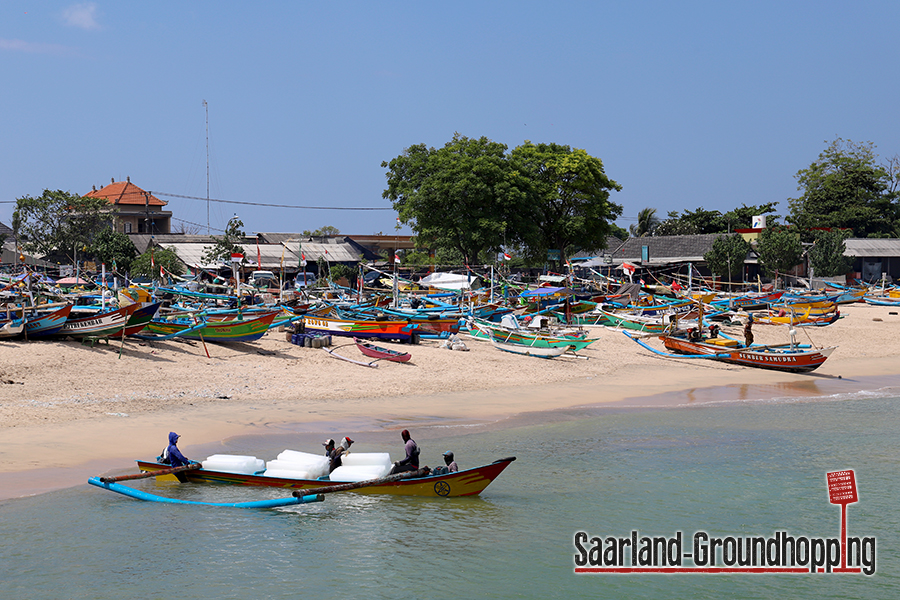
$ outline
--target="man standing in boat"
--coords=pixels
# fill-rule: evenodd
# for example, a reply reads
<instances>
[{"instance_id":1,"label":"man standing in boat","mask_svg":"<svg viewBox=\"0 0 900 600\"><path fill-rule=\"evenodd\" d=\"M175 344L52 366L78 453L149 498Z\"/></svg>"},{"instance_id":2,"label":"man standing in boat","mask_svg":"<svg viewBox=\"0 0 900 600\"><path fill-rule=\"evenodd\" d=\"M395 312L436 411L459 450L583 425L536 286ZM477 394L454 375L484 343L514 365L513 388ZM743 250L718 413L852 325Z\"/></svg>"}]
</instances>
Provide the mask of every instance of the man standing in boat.
<instances>
[{"instance_id":1,"label":"man standing in boat","mask_svg":"<svg viewBox=\"0 0 900 600\"><path fill-rule=\"evenodd\" d=\"M415 441L411 439L410 434L408 430L402 430L401 436L405 444L406 457L400 461L394 462L393 467L390 474L394 474L409 471L414 471L419 469L419 449Z\"/></svg>"},{"instance_id":2,"label":"man standing in boat","mask_svg":"<svg viewBox=\"0 0 900 600\"><path fill-rule=\"evenodd\" d=\"M325 444L326 454L330 461L329 472L331 472L342 465L342 456L349 452L350 445L355 442L348 437L344 437L341 442L341 445L336 447L333 439L328 439Z\"/></svg>"}]
</instances>

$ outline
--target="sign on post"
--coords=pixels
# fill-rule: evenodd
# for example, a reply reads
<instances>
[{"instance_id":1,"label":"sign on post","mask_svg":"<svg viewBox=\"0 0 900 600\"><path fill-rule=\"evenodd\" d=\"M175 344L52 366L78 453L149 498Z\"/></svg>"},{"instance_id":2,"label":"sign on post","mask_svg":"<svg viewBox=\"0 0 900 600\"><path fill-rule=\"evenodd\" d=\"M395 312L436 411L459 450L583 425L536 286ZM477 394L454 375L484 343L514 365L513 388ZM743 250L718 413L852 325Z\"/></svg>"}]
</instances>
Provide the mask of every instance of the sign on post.
<instances>
[{"instance_id":1,"label":"sign on post","mask_svg":"<svg viewBox=\"0 0 900 600\"><path fill-rule=\"evenodd\" d=\"M858 502L858 498L855 478L855 474L853 470L845 470L826 473L830 504L841 504L841 569L846 568L847 526L846 519L847 504Z\"/></svg>"}]
</instances>

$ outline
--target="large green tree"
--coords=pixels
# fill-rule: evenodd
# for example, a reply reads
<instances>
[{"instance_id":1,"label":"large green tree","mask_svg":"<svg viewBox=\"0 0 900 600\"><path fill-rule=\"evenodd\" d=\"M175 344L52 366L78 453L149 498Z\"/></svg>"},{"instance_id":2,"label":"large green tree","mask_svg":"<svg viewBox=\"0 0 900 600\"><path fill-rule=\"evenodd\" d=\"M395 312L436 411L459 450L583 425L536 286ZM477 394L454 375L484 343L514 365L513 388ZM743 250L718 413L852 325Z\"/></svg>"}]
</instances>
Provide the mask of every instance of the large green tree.
<instances>
[{"instance_id":1,"label":"large green tree","mask_svg":"<svg viewBox=\"0 0 900 600\"><path fill-rule=\"evenodd\" d=\"M114 264L117 271L128 272L132 261L137 254L137 250L129 237L123 233L117 232L110 228L104 228L95 236L89 249L98 262L106 264L110 270Z\"/></svg>"},{"instance_id":2,"label":"large green tree","mask_svg":"<svg viewBox=\"0 0 900 600\"><path fill-rule=\"evenodd\" d=\"M60 254L74 258L74 252L90 245L94 236L108 227L111 217L108 200L101 198L90 198L58 190L54 191L45 189L42 195L38 197L25 196L17 199L13 217L17 239L25 250L41 255Z\"/></svg>"},{"instance_id":3,"label":"large green tree","mask_svg":"<svg viewBox=\"0 0 900 600\"><path fill-rule=\"evenodd\" d=\"M900 214L891 174L885 167L876 163L875 145L870 142L857 143L837 137L808 168L799 170L796 177L801 195L788 201L791 211L787 221L806 231L816 228L851 228L855 237L882 237L894 234Z\"/></svg>"},{"instance_id":4,"label":"large green tree","mask_svg":"<svg viewBox=\"0 0 900 600\"><path fill-rule=\"evenodd\" d=\"M507 146L484 138L471 139L458 133L440 149L429 148L422 144L410 146L399 156L380 165L386 169L387 186L382 195L391 201L402 223L409 225L423 243L432 248L456 249L466 261L473 262L485 250L497 251L504 244L534 237L536 225L529 201L529 182L523 174L513 169L505 154Z\"/></svg>"},{"instance_id":5,"label":"large green tree","mask_svg":"<svg viewBox=\"0 0 900 600\"><path fill-rule=\"evenodd\" d=\"M790 271L802 261L803 251L800 234L796 228L788 227L765 228L761 233L757 241L756 250L762 267L771 276Z\"/></svg>"},{"instance_id":6,"label":"large green tree","mask_svg":"<svg viewBox=\"0 0 900 600\"><path fill-rule=\"evenodd\" d=\"M223 236L215 238L217 242L212 246L206 247L201 259L207 264L230 263L232 253L243 253L244 251L240 244L245 236L243 229L244 225L242 221L237 216L233 216L229 221L224 232Z\"/></svg>"},{"instance_id":7,"label":"large green tree","mask_svg":"<svg viewBox=\"0 0 900 600\"><path fill-rule=\"evenodd\" d=\"M184 264L180 261L174 248L166 248L154 247L151 253L150 250L136 257L132 262L130 266L132 276L142 275L154 279L159 279L160 265L168 272L177 275L182 275L185 271Z\"/></svg>"},{"instance_id":8,"label":"large green tree","mask_svg":"<svg viewBox=\"0 0 900 600\"><path fill-rule=\"evenodd\" d=\"M599 250L606 247L606 239L613 231L611 222L621 215L623 207L610 201L610 191L621 190L621 185L607 176L601 160L588 154L585 150L557 144L535 144L527 141L511 151L510 160L517 172L526 176L531 183L532 209L525 213L529 219L536 218L537 231L530 226L526 235L519 236L534 256L546 255L547 250L556 249L560 250L560 262L564 262L569 252L581 250Z\"/></svg>"},{"instance_id":9,"label":"large green tree","mask_svg":"<svg viewBox=\"0 0 900 600\"><path fill-rule=\"evenodd\" d=\"M653 235L655 230L661 222L656 215L657 210L655 208L647 207L638 212L637 222L629 226L629 233L634 237L643 237Z\"/></svg>"},{"instance_id":10,"label":"large green tree","mask_svg":"<svg viewBox=\"0 0 900 600\"><path fill-rule=\"evenodd\" d=\"M811 267L814 275L822 277L828 277L844 275L851 270L852 258L843 255L846 249L845 239L851 234L849 230L818 230L814 232L815 241L807 251Z\"/></svg>"},{"instance_id":11,"label":"large green tree","mask_svg":"<svg viewBox=\"0 0 900 600\"><path fill-rule=\"evenodd\" d=\"M736 275L740 275L751 246L740 234L718 236L714 242L710 251L704 255L704 259L711 271L715 274L731 279Z\"/></svg>"}]
</instances>

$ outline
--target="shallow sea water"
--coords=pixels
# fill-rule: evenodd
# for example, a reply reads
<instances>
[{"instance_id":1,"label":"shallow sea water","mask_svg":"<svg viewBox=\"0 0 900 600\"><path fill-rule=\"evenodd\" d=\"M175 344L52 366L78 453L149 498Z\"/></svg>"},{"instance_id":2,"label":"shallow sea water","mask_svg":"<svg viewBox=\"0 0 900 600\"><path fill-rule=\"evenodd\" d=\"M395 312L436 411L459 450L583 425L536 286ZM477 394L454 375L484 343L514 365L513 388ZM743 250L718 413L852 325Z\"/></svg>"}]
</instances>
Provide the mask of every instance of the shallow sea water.
<instances>
[{"instance_id":1,"label":"shallow sea water","mask_svg":"<svg viewBox=\"0 0 900 600\"><path fill-rule=\"evenodd\" d=\"M900 596L897 491L900 392L896 388L815 399L795 398L634 411L588 409L559 411L538 424L487 431L476 428L450 428L444 438L423 443L423 457L453 448L463 469L510 455L519 457L480 497L435 499L337 494L321 503L263 510L168 505L141 502L86 485L39 496L0 502L0 563L4 572L0 598L298 598L821 598L883 598ZM760 575L575 575L573 533L622 537L637 529L642 535L691 537L698 529L719 536L770 536L777 530L817 537L838 537L841 508L828 503L825 472L854 468L861 501L848 507L849 535L877 536L877 573L870 577L844 574ZM165 496L216 502L255 500L289 495L279 490L144 481L131 485ZM270 458L285 448L282 437L258 437L226 441L227 451ZM399 443L359 451L399 451Z\"/></svg>"}]
</instances>

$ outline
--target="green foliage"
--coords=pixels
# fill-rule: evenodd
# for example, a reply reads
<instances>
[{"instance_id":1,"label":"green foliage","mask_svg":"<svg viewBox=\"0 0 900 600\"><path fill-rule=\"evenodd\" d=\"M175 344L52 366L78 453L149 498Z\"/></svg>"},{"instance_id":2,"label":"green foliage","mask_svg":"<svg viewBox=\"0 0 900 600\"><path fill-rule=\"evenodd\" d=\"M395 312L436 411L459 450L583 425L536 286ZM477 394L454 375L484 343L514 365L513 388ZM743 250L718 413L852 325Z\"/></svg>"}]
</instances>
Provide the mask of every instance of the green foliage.
<instances>
[{"instance_id":1,"label":"green foliage","mask_svg":"<svg viewBox=\"0 0 900 600\"><path fill-rule=\"evenodd\" d=\"M814 232L815 242L808 250L809 261L814 275L824 277L843 275L851 270L853 258L844 256L846 248L845 239L850 236L850 231L833 229L829 231L819 230Z\"/></svg>"},{"instance_id":2,"label":"green foliage","mask_svg":"<svg viewBox=\"0 0 900 600\"><path fill-rule=\"evenodd\" d=\"M610 223L610 235L618 239L623 241L629 238L629 232L626 228L621 227L614 223Z\"/></svg>"},{"instance_id":3,"label":"green foliage","mask_svg":"<svg viewBox=\"0 0 900 600\"><path fill-rule=\"evenodd\" d=\"M726 225L730 225L730 230L741 229L748 229L752 227L752 217L760 215L768 215L775 212L775 207L779 202L772 202L764 204L747 206L745 203L739 208L727 212L721 217ZM773 215L767 224L770 227L775 225L779 215Z\"/></svg>"},{"instance_id":4,"label":"green foliage","mask_svg":"<svg viewBox=\"0 0 900 600\"><path fill-rule=\"evenodd\" d=\"M655 230L660 223L659 219L656 215L656 209L647 207L639 211L637 219L637 223L633 224L629 227L630 234L635 237L641 237L653 235Z\"/></svg>"},{"instance_id":5,"label":"green foliage","mask_svg":"<svg viewBox=\"0 0 900 600\"><path fill-rule=\"evenodd\" d=\"M333 226L327 225L312 231L308 230L303 231L302 235L308 237L331 236L340 234L339 229Z\"/></svg>"},{"instance_id":6,"label":"green foliage","mask_svg":"<svg viewBox=\"0 0 900 600\"><path fill-rule=\"evenodd\" d=\"M761 266L770 276L789 271L801 262L803 251L800 234L795 228L776 227L764 229L759 236L756 249Z\"/></svg>"},{"instance_id":7,"label":"green foliage","mask_svg":"<svg viewBox=\"0 0 900 600\"><path fill-rule=\"evenodd\" d=\"M243 253L244 251L240 244L245 236L243 229L243 223L237 216L230 218L223 236L216 239L215 245L206 248L200 260L207 264L211 264L230 263L232 253ZM245 258L240 264L245 263Z\"/></svg>"},{"instance_id":8,"label":"green foliage","mask_svg":"<svg viewBox=\"0 0 900 600\"><path fill-rule=\"evenodd\" d=\"M329 277L330 280L336 282L343 277L347 279L350 284L350 287L354 287L356 283L358 275L358 270L344 264L339 263L331 266Z\"/></svg>"},{"instance_id":9,"label":"green foliage","mask_svg":"<svg viewBox=\"0 0 900 600\"><path fill-rule=\"evenodd\" d=\"M667 218L659 223L654 230L654 236L695 235L698 233L695 225L679 218L678 211L670 211Z\"/></svg>"},{"instance_id":10,"label":"green foliage","mask_svg":"<svg viewBox=\"0 0 900 600\"><path fill-rule=\"evenodd\" d=\"M791 212L787 220L805 230L821 227L832 228L851 228L855 237L863 237L889 235L894 232L900 215L892 173L884 167L876 164L875 146L871 142L857 143L837 137L807 169L800 170L796 175L801 196L789 201Z\"/></svg>"},{"instance_id":11,"label":"green foliage","mask_svg":"<svg viewBox=\"0 0 900 600\"><path fill-rule=\"evenodd\" d=\"M137 250L129 237L123 233L117 232L110 228L105 228L95 236L89 250L99 263L105 263L110 269L114 263L119 272L128 272L132 261L137 254Z\"/></svg>"},{"instance_id":12,"label":"green foliage","mask_svg":"<svg viewBox=\"0 0 900 600\"><path fill-rule=\"evenodd\" d=\"M157 247L152 249L152 256L155 266L151 266L151 251L149 250L133 259L130 265L130 272L132 276L142 275L154 279L158 279L160 266L164 267L166 271L181 276L185 271L183 263L179 260L174 248L161 248Z\"/></svg>"},{"instance_id":13,"label":"green foliage","mask_svg":"<svg viewBox=\"0 0 900 600\"><path fill-rule=\"evenodd\" d=\"M607 177L601 160L589 155L585 150L557 144L533 144L527 141L510 152L510 163L531 183L528 208L521 213L518 225L510 223L518 235L510 243L521 242L530 257L538 258L546 256L547 250L559 248L562 264L572 249L600 250L606 247L606 238L612 231L610 223L622 214L622 207L610 201L610 191L620 191L622 186Z\"/></svg>"},{"instance_id":14,"label":"green foliage","mask_svg":"<svg viewBox=\"0 0 900 600\"><path fill-rule=\"evenodd\" d=\"M714 242L711 250L704 255L704 259L713 273L727 278L731 280L734 275L740 275L746 258L751 248L750 244L739 234L719 236Z\"/></svg>"},{"instance_id":15,"label":"green foliage","mask_svg":"<svg viewBox=\"0 0 900 600\"><path fill-rule=\"evenodd\" d=\"M106 199L83 197L69 192L44 190L43 194L37 198L26 196L17 199L16 206L13 216L14 228L23 248L40 255L47 255L55 253L67 255L74 258L74 249L89 246L94 235L104 228L108 227L112 212Z\"/></svg>"},{"instance_id":16,"label":"green foliage","mask_svg":"<svg viewBox=\"0 0 900 600\"><path fill-rule=\"evenodd\" d=\"M740 207L722 214L718 211L712 211L706 210L701 207L693 211L684 210L680 215L677 211L668 212L668 218L657 226L653 233L654 236L691 235L717 233L725 233L739 229L746 229L752 227L752 217L758 215L765 215L774 212L777 202L748 206L744 204ZM774 215L769 225L773 225L778 215Z\"/></svg>"},{"instance_id":17,"label":"green foliage","mask_svg":"<svg viewBox=\"0 0 900 600\"><path fill-rule=\"evenodd\" d=\"M514 170L505 155L506 146L484 138L470 139L457 133L442 149L428 148L423 144L411 146L401 155L380 166L387 168L387 187L382 196L390 200L402 223L410 225L413 231L433 248L453 248L467 260L474 260L482 251L499 249L502 244L533 233L536 226L528 202L529 181L522 174Z\"/></svg>"}]
</instances>

